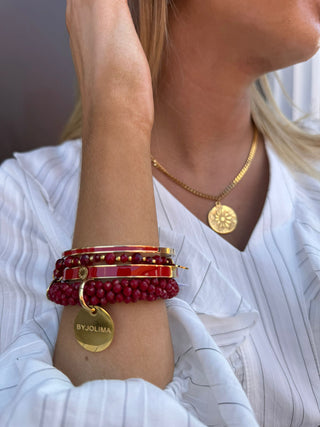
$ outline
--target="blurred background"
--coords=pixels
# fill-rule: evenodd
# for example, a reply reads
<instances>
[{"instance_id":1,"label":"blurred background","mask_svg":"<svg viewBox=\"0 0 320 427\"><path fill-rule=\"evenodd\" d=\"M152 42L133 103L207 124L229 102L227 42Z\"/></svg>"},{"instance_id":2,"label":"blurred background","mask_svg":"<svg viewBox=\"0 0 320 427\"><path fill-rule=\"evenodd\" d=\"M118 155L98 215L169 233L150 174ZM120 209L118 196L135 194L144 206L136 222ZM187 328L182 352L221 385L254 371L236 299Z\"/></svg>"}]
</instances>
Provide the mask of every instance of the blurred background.
<instances>
[{"instance_id":1,"label":"blurred background","mask_svg":"<svg viewBox=\"0 0 320 427\"><path fill-rule=\"evenodd\" d=\"M11 157L14 151L26 151L40 146L57 144L64 125L73 108L76 92L76 80L69 45L68 34L65 25L65 0L1 0L0 5L0 162L6 158ZM284 95L278 82L272 79L272 86L277 100L285 114L291 118L296 119L308 112L315 118L320 119L320 53L305 63L279 71L279 75L288 94L299 108L294 110Z\"/></svg>"},{"instance_id":2,"label":"blurred background","mask_svg":"<svg viewBox=\"0 0 320 427\"><path fill-rule=\"evenodd\" d=\"M39 146L56 144L66 121L73 108L75 97L75 75L70 51L68 34L65 25L65 16L66 0L0 0L0 162L6 158L12 156L13 151L25 151Z\"/></svg>"}]
</instances>

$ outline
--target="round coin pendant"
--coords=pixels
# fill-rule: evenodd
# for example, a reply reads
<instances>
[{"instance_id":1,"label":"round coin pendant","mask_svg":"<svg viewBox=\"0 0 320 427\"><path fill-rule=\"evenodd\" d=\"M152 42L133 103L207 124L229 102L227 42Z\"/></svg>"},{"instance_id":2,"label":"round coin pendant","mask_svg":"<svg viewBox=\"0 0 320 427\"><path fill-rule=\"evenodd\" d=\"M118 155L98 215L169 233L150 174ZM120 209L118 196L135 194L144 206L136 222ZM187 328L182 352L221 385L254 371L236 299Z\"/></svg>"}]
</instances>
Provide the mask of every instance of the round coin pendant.
<instances>
[{"instance_id":1,"label":"round coin pendant","mask_svg":"<svg viewBox=\"0 0 320 427\"><path fill-rule=\"evenodd\" d=\"M216 232L220 234L226 234L230 233L236 229L237 223L237 216L233 209L225 205L222 205L218 203L208 212L208 222L211 228Z\"/></svg>"},{"instance_id":2,"label":"round coin pendant","mask_svg":"<svg viewBox=\"0 0 320 427\"><path fill-rule=\"evenodd\" d=\"M100 352L107 348L112 342L114 334L114 324L110 315L102 307L94 306L96 312L92 313L89 310L81 309L74 322L74 330L76 339L80 345L90 352Z\"/></svg>"}]
</instances>

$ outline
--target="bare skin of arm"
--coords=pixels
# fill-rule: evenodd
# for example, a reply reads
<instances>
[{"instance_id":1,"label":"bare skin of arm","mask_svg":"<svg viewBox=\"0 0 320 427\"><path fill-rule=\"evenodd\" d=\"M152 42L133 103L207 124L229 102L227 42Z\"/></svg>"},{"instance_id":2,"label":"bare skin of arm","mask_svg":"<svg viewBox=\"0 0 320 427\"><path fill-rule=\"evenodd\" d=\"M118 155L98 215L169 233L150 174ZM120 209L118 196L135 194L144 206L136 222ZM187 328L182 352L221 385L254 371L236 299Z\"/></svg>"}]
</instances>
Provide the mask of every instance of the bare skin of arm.
<instances>
[{"instance_id":1,"label":"bare skin of arm","mask_svg":"<svg viewBox=\"0 0 320 427\"><path fill-rule=\"evenodd\" d=\"M80 86L83 108L83 138L81 179L79 201L73 241L73 248L93 245L142 244L159 245L153 190L150 157L150 138L153 121L153 106L150 70L134 28L126 1L115 1L97 0L89 3L84 0L75 0L67 2L67 24L70 36L71 48ZM114 320L116 333L111 346L100 353L92 353L79 346L74 337L73 322L80 308L66 307L63 312L54 355L54 365L68 376L75 385L94 379L126 379L132 377L142 378L162 388L172 379L174 362L171 338L164 301L131 303L105 307Z\"/></svg>"}]
</instances>

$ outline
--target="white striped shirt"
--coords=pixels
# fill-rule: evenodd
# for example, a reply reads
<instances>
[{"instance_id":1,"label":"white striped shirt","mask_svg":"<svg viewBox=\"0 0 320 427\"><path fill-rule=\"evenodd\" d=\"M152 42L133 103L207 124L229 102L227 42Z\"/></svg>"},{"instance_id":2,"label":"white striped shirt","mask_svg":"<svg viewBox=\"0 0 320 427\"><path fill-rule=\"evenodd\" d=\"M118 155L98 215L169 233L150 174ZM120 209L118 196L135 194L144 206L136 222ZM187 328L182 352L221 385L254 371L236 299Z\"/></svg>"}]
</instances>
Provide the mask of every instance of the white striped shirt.
<instances>
[{"instance_id":1,"label":"white striped shirt","mask_svg":"<svg viewBox=\"0 0 320 427\"><path fill-rule=\"evenodd\" d=\"M190 268L179 273L180 295L167 303L175 356L174 381L163 391L141 379L92 381L75 388L66 376L52 366L52 355L62 308L46 300L45 291L50 282L55 260L71 245L78 197L81 144L80 140L21 154L3 164L0 170L0 325L0 426L107 426L154 427L224 426L311 427L320 425L320 385L318 360L320 348L320 185L310 178L298 176L296 182L266 143L270 166L270 185L263 212L244 251L237 250L199 220L154 179L154 184L161 245L176 248L176 262Z\"/></svg>"}]
</instances>

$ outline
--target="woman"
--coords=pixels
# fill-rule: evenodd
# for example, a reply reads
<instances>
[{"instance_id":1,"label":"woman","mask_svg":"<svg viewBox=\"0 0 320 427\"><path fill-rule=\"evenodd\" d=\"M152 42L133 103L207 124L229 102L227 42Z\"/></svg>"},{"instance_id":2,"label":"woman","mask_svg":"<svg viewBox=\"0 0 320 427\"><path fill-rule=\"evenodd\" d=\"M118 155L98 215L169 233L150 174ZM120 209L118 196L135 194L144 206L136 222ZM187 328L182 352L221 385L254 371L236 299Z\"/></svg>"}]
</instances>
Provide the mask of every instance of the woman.
<instances>
[{"instance_id":1,"label":"woman","mask_svg":"<svg viewBox=\"0 0 320 427\"><path fill-rule=\"evenodd\" d=\"M273 103L264 74L307 59L318 50L320 35L320 4L312 0L243 2L210 0L136 1L68 0L66 18L73 58L79 82L81 101L67 127L63 145L18 155L2 165L1 173L2 208L1 213L1 286L2 292L1 425L20 425L201 426L205 425L270 426L316 426L320 424L319 333L319 192L317 161L320 143L318 135L312 135L285 120ZM190 267L179 274L180 295L166 304L162 301L108 305L116 330L112 346L99 353L88 352L74 340L73 323L79 309L69 306L61 310L44 296L55 261L68 248L117 244L167 246L176 249L176 263ZM227 210L219 216L221 205Z\"/></svg>"}]
</instances>

